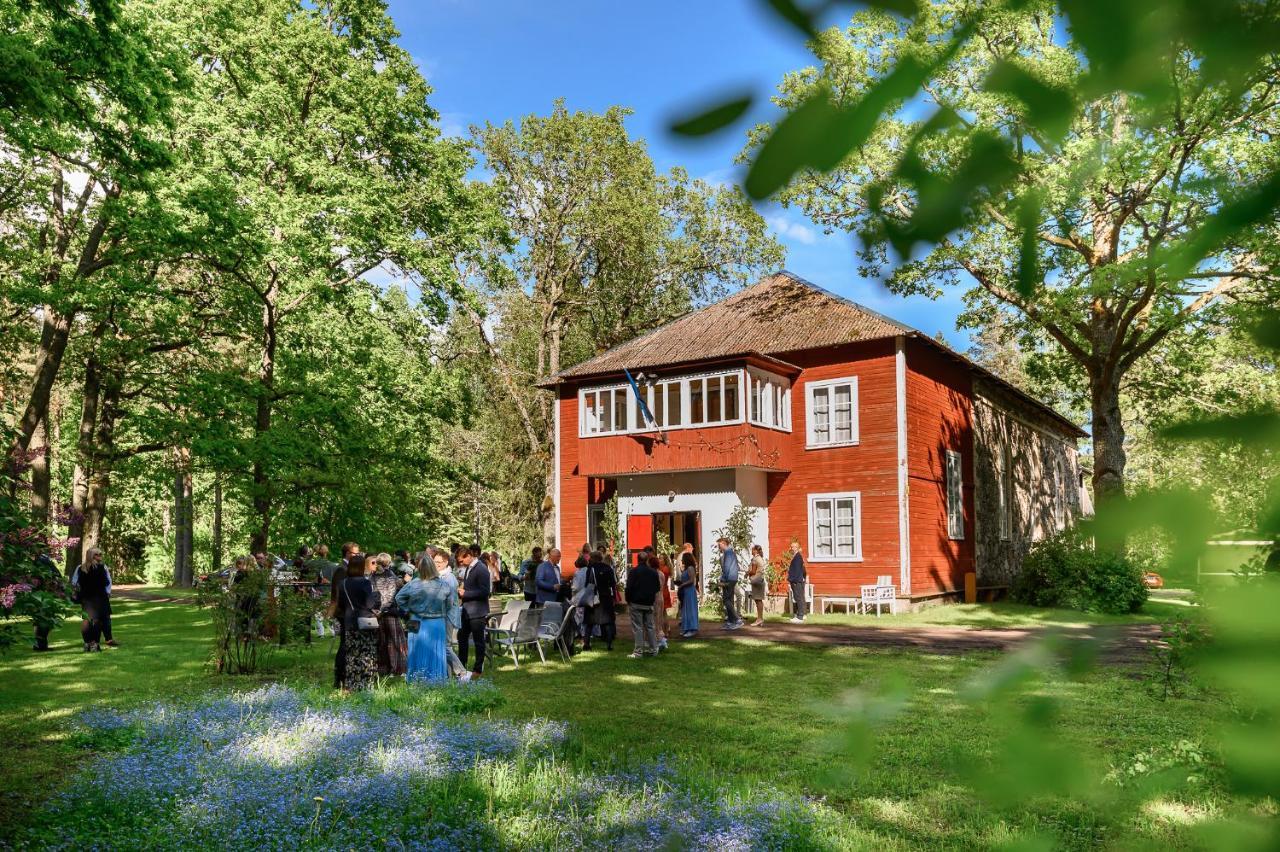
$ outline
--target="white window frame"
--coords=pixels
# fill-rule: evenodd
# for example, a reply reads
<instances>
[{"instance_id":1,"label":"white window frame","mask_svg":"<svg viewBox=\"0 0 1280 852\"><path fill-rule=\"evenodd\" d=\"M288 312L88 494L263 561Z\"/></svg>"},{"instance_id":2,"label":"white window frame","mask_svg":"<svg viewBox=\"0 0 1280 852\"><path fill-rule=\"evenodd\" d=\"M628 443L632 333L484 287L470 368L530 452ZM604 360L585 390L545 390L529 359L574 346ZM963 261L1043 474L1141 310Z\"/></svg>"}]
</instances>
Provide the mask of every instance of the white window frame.
<instances>
[{"instance_id":1,"label":"white window frame","mask_svg":"<svg viewBox=\"0 0 1280 852\"><path fill-rule=\"evenodd\" d=\"M1012 539L1014 502L1013 494L1012 456L1008 443L1001 442L996 446L994 456L997 490L998 527L1000 541L1008 541Z\"/></svg>"},{"instance_id":2,"label":"white window frame","mask_svg":"<svg viewBox=\"0 0 1280 852\"><path fill-rule=\"evenodd\" d=\"M954 450L946 450L944 476L946 504L947 537L952 540L964 540L965 536L963 489L964 489L962 453Z\"/></svg>"},{"instance_id":3,"label":"white window frame","mask_svg":"<svg viewBox=\"0 0 1280 852\"><path fill-rule=\"evenodd\" d=\"M681 405L681 424L669 425L670 415L664 404L664 415L657 427L645 422L629 383L601 385L580 388L578 393L579 415L579 438L590 438L694 428L708 428L745 423L749 407L747 393L746 369L714 371L663 378L639 388L656 419L655 394L674 383L679 385ZM726 395L724 377L737 377L737 417L708 422L692 423L690 383L702 381L704 388L707 379L720 378L720 408L723 419ZM612 423L610 431L589 431L586 401L588 396L620 391L625 392L627 399L627 423L624 429ZM709 409L704 398L704 416Z\"/></svg>"},{"instance_id":4,"label":"white window frame","mask_svg":"<svg viewBox=\"0 0 1280 852\"><path fill-rule=\"evenodd\" d=\"M859 421L859 396L857 375L832 379L808 382L805 386L805 415L806 449L811 450L858 445L860 436ZM836 387L850 385L850 440L835 441L835 408L834 403ZM829 416L828 441L817 441L814 428L815 392L824 389L828 391L829 405Z\"/></svg>"},{"instance_id":5,"label":"white window frame","mask_svg":"<svg viewBox=\"0 0 1280 852\"><path fill-rule=\"evenodd\" d=\"M1066 481L1067 481L1065 460L1056 456L1053 465L1053 517L1055 529L1060 532L1066 528Z\"/></svg>"},{"instance_id":6,"label":"white window frame","mask_svg":"<svg viewBox=\"0 0 1280 852\"><path fill-rule=\"evenodd\" d=\"M605 543L592 541L593 536L597 525L595 521L595 517L598 513L602 516L606 507L604 503L597 504L588 504L587 509L587 540L594 550L598 546L603 547ZM600 517L601 525L603 525L604 518Z\"/></svg>"},{"instance_id":7,"label":"white window frame","mask_svg":"<svg viewBox=\"0 0 1280 852\"><path fill-rule=\"evenodd\" d=\"M792 432L791 413L791 382L785 378L769 372L749 367L746 371L747 393L747 419L751 424L787 433ZM757 391L759 414L753 414L752 407L757 398Z\"/></svg>"},{"instance_id":8,"label":"white window frame","mask_svg":"<svg viewBox=\"0 0 1280 852\"><path fill-rule=\"evenodd\" d=\"M808 540L809 548L805 557L809 562L824 563L854 563L863 561L861 525L861 497L859 491L847 492L819 493L808 494ZM842 500L852 500L853 542L854 549L852 555L843 555L835 554L836 520L836 503ZM831 534L833 555L825 556L819 554L818 539L816 532L816 507L819 502L831 502L832 536Z\"/></svg>"},{"instance_id":9,"label":"white window frame","mask_svg":"<svg viewBox=\"0 0 1280 852\"><path fill-rule=\"evenodd\" d=\"M635 431L634 425L640 417L634 396L629 385L624 383L583 388L579 392L579 437L597 437L622 434ZM596 430L589 430L586 401L588 395L595 395L597 402L596 412L601 411L600 400L604 394L609 401L610 421L611 427L608 431ZM620 391L626 395L626 425L621 428L614 421L613 415L616 410L615 394Z\"/></svg>"}]
</instances>

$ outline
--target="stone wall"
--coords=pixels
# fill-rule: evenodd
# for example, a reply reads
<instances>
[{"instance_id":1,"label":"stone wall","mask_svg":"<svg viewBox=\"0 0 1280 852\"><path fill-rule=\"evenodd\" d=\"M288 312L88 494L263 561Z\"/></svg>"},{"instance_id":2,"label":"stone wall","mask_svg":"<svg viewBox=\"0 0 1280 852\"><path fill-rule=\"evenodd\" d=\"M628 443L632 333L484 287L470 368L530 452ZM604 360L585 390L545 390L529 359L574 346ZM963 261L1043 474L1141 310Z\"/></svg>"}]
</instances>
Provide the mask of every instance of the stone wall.
<instances>
[{"instance_id":1,"label":"stone wall","mask_svg":"<svg viewBox=\"0 0 1280 852\"><path fill-rule=\"evenodd\" d=\"M1032 543L1073 523L1080 517L1082 505L1077 440L1060 423L1019 399L989 380L974 378L974 438L975 561L978 587L1009 586ZM1000 478L1002 463L1007 470L1005 481L1010 498L1007 502L1009 517L1007 536L1001 527Z\"/></svg>"}]
</instances>

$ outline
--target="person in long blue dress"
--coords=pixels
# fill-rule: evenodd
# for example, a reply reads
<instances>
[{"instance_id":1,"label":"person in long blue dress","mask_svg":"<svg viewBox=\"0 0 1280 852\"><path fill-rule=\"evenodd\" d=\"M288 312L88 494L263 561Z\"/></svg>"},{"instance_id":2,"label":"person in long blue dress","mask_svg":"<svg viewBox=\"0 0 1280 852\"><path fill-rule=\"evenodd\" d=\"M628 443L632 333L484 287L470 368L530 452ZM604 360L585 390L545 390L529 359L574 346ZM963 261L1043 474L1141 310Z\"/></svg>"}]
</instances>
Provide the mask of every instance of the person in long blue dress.
<instances>
[{"instance_id":1,"label":"person in long blue dress","mask_svg":"<svg viewBox=\"0 0 1280 852\"><path fill-rule=\"evenodd\" d=\"M447 571L449 566L448 554L436 548L429 548L427 553L418 561L418 576L397 593L396 602L418 625L417 631L408 633L408 650L406 680L410 682L439 682L448 680L446 620L456 628L460 622L458 598L451 587L440 578L441 571Z\"/></svg>"},{"instance_id":2,"label":"person in long blue dress","mask_svg":"<svg viewBox=\"0 0 1280 852\"><path fill-rule=\"evenodd\" d=\"M686 552L681 555L682 570L678 582L682 637L687 638L694 636L699 631L698 601L696 583L696 560L692 553Z\"/></svg>"}]
</instances>

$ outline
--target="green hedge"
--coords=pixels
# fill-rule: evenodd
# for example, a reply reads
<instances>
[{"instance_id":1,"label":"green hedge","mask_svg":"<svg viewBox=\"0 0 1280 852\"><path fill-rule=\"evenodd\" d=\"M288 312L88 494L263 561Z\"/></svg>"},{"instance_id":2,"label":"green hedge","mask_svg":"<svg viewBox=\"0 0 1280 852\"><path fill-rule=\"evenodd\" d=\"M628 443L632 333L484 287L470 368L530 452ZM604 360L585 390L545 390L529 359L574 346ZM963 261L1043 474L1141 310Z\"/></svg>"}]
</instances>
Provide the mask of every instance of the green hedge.
<instances>
[{"instance_id":1,"label":"green hedge","mask_svg":"<svg viewBox=\"0 0 1280 852\"><path fill-rule=\"evenodd\" d=\"M1138 611L1147 599L1148 591L1143 581L1141 568L1122 554L1097 550L1091 541L1074 531L1069 530L1054 537L1034 543L1011 590L1012 600L1042 607L1058 607L1090 612L1120 614Z\"/></svg>"}]
</instances>

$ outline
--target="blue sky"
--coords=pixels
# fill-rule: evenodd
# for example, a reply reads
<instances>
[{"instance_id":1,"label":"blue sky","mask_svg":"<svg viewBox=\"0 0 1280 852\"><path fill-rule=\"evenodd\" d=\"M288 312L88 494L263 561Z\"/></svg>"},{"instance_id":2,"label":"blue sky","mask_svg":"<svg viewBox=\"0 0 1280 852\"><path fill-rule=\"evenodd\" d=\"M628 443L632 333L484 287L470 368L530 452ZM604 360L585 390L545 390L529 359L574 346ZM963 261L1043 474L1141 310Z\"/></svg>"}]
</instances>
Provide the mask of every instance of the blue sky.
<instances>
[{"instance_id":1,"label":"blue sky","mask_svg":"<svg viewBox=\"0 0 1280 852\"><path fill-rule=\"evenodd\" d=\"M391 0L391 13L402 33L402 45L412 54L435 91L431 99L446 133L462 136L470 124L514 120L531 113L546 114L558 96L572 109L602 110L615 103L634 109L628 131L646 141L658 167L684 166L692 176L715 180L732 180L737 171L733 161L745 138L739 131L699 142L675 138L666 130L673 115L730 90L748 86L757 92L771 91L785 73L812 63L812 58L792 31L770 14L761 0L647 0L631 3L579 0ZM796 211L766 205L761 211L787 249L787 269L831 290L901 320L929 334L942 331L955 347L965 348L967 336L955 330L955 316L962 308L957 291L938 301L900 297L857 275L852 238L842 234L826 235Z\"/></svg>"}]
</instances>

